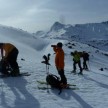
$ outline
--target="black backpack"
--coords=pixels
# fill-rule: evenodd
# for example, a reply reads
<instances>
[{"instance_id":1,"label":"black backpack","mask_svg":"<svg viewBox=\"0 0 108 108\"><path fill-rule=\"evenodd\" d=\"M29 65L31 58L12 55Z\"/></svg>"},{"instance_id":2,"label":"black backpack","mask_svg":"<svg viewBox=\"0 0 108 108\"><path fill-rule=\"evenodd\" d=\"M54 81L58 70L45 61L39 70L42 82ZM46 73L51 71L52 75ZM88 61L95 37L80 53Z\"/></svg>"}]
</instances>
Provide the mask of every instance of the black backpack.
<instances>
[{"instance_id":1,"label":"black backpack","mask_svg":"<svg viewBox=\"0 0 108 108\"><path fill-rule=\"evenodd\" d=\"M89 61L89 54L85 52L84 54L83 52L83 59Z\"/></svg>"},{"instance_id":2,"label":"black backpack","mask_svg":"<svg viewBox=\"0 0 108 108\"><path fill-rule=\"evenodd\" d=\"M89 60L89 54L87 53L85 53L85 56L86 60L90 61Z\"/></svg>"},{"instance_id":3,"label":"black backpack","mask_svg":"<svg viewBox=\"0 0 108 108\"><path fill-rule=\"evenodd\" d=\"M59 79L60 78L55 75L51 74L49 74L48 76L47 74L46 81L52 88L60 89L58 90L60 90L59 94L60 94L62 90L61 83Z\"/></svg>"}]
</instances>

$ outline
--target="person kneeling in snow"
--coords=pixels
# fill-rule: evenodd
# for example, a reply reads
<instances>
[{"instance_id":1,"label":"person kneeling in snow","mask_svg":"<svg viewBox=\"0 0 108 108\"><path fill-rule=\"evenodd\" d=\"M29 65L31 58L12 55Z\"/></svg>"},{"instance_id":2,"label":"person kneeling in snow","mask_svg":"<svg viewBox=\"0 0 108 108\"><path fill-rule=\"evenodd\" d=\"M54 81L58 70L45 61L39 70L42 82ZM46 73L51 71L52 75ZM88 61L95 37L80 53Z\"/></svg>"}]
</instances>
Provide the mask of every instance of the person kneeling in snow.
<instances>
[{"instance_id":1,"label":"person kneeling in snow","mask_svg":"<svg viewBox=\"0 0 108 108\"><path fill-rule=\"evenodd\" d=\"M0 43L0 46L2 59L3 66L2 64L3 68L2 70L3 72L2 73L6 75L17 76L20 74L19 67L17 61L17 57L19 52L17 48L13 45L9 43ZM9 67L10 66L11 70L10 74L6 69L5 65L7 65L7 63Z\"/></svg>"}]
</instances>

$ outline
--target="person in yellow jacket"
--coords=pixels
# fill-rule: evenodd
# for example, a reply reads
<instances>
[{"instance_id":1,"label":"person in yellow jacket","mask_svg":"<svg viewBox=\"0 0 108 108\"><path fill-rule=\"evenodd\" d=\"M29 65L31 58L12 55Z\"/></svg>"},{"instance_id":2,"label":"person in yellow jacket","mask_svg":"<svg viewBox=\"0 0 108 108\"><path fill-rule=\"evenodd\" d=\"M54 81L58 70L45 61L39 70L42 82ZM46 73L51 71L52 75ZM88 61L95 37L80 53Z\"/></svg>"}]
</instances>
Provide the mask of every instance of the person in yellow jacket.
<instances>
[{"instance_id":1,"label":"person in yellow jacket","mask_svg":"<svg viewBox=\"0 0 108 108\"><path fill-rule=\"evenodd\" d=\"M64 65L65 67L64 58L64 52L62 48L62 43L60 42L58 43L56 44L58 45L52 45L54 51L56 55L55 56L55 65L57 69L59 76L60 74L61 80L61 84L66 85L67 85L67 80L64 73Z\"/></svg>"},{"instance_id":2,"label":"person in yellow jacket","mask_svg":"<svg viewBox=\"0 0 108 108\"><path fill-rule=\"evenodd\" d=\"M76 65L77 63L80 69L80 72L77 74L82 74L82 70L80 58L80 53L76 51L72 52L71 51L71 56L73 56L73 71L71 72L76 73Z\"/></svg>"},{"instance_id":3,"label":"person in yellow jacket","mask_svg":"<svg viewBox=\"0 0 108 108\"><path fill-rule=\"evenodd\" d=\"M18 76L21 73L19 72L19 67L17 62L17 57L19 52L18 49L15 46L9 43L0 43L1 55L2 56L2 60L7 62L11 68L12 70L11 73L9 75L11 75L11 76ZM5 71L4 74L5 74ZM5 70L6 71L6 70ZM7 72L6 73L7 73Z\"/></svg>"}]
</instances>

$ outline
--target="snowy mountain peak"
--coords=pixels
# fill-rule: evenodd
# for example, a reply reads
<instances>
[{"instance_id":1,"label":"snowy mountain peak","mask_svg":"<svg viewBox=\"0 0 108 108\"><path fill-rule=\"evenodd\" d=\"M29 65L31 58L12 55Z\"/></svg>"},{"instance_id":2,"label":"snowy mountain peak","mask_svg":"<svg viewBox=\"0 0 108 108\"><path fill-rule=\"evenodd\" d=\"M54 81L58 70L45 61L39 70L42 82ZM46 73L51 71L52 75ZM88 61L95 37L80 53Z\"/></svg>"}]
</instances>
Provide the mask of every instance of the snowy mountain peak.
<instances>
[{"instance_id":1,"label":"snowy mountain peak","mask_svg":"<svg viewBox=\"0 0 108 108\"><path fill-rule=\"evenodd\" d=\"M64 28L65 25L58 22L55 22L51 28L50 32L51 31L58 31L60 29Z\"/></svg>"}]
</instances>

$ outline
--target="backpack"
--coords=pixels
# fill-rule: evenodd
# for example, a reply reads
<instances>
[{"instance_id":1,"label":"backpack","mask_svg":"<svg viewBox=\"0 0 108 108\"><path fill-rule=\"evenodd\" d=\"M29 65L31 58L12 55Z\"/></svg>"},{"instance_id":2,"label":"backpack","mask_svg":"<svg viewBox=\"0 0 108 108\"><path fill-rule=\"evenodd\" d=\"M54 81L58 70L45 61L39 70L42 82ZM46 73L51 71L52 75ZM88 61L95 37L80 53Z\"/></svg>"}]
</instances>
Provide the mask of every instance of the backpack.
<instances>
[{"instance_id":1,"label":"backpack","mask_svg":"<svg viewBox=\"0 0 108 108\"><path fill-rule=\"evenodd\" d=\"M88 53L84 53L83 57L84 57L85 60L89 61L89 54Z\"/></svg>"},{"instance_id":2,"label":"backpack","mask_svg":"<svg viewBox=\"0 0 108 108\"><path fill-rule=\"evenodd\" d=\"M46 81L52 88L60 89L58 90L60 91L59 94L60 94L62 90L61 83L59 79L60 78L55 75L51 74L49 74L48 76L47 74Z\"/></svg>"}]
</instances>

